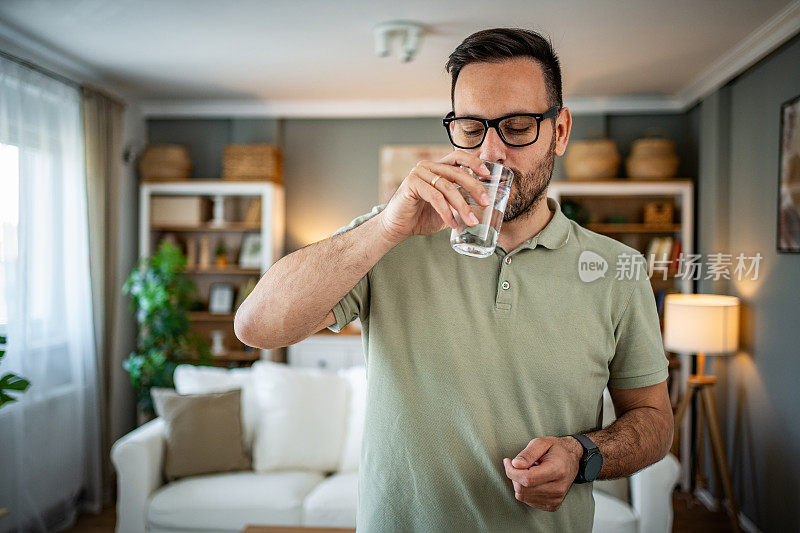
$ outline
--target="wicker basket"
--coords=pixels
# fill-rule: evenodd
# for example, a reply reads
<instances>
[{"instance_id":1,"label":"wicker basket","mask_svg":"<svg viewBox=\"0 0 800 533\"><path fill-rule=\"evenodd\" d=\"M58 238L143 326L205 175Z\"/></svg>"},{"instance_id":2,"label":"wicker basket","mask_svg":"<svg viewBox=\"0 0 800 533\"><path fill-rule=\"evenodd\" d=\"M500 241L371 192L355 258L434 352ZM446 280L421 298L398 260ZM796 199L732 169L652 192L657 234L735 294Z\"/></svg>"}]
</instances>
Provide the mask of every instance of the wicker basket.
<instances>
[{"instance_id":1,"label":"wicker basket","mask_svg":"<svg viewBox=\"0 0 800 533\"><path fill-rule=\"evenodd\" d=\"M654 180L669 179L675 177L678 168L679 160L675 152L675 143L668 139L646 137L633 141L630 155L626 161L626 169L629 179Z\"/></svg>"},{"instance_id":2,"label":"wicker basket","mask_svg":"<svg viewBox=\"0 0 800 533\"><path fill-rule=\"evenodd\" d=\"M565 168L567 180L597 180L612 179L617 177L621 159L615 141L611 139L596 139L570 142L565 159Z\"/></svg>"},{"instance_id":3,"label":"wicker basket","mask_svg":"<svg viewBox=\"0 0 800 533\"><path fill-rule=\"evenodd\" d=\"M191 178L192 164L188 149L181 145L163 145L147 145L139 161L140 178L145 181L162 181L185 180Z\"/></svg>"},{"instance_id":4,"label":"wicker basket","mask_svg":"<svg viewBox=\"0 0 800 533\"><path fill-rule=\"evenodd\" d=\"M673 206L668 202L660 202L656 201L646 203L644 209L644 224L671 224L673 221Z\"/></svg>"},{"instance_id":5,"label":"wicker basket","mask_svg":"<svg viewBox=\"0 0 800 533\"><path fill-rule=\"evenodd\" d=\"M269 144L233 144L225 146L223 154L223 171L222 176L224 180L247 181L272 181L276 183L282 183L282 159L279 147Z\"/></svg>"}]
</instances>

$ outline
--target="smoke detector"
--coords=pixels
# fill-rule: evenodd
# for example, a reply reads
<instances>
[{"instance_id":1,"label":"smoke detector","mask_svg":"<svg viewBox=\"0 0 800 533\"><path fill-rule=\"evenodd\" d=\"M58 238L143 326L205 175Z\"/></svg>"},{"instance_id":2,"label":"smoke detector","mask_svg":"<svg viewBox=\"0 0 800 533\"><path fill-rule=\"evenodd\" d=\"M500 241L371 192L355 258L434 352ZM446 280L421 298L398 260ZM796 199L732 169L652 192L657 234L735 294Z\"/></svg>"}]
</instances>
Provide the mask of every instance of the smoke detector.
<instances>
[{"instance_id":1,"label":"smoke detector","mask_svg":"<svg viewBox=\"0 0 800 533\"><path fill-rule=\"evenodd\" d=\"M386 57L390 55L392 46L394 42L400 42L398 54L402 62L408 62L412 60L417 53L419 48L422 36L424 32L424 27L419 23L408 21L389 21L377 25L374 29L375 43L375 52L380 57Z\"/></svg>"}]
</instances>

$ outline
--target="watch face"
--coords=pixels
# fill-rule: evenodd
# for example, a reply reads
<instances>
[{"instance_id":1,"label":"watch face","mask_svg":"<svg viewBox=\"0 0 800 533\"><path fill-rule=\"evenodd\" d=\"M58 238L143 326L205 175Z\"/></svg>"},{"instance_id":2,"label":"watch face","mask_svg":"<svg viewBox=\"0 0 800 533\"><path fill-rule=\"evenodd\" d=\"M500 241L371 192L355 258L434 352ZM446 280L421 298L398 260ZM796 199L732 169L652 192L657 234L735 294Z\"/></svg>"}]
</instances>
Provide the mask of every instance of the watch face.
<instances>
[{"instance_id":1,"label":"watch face","mask_svg":"<svg viewBox=\"0 0 800 533\"><path fill-rule=\"evenodd\" d=\"M594 453L589 456L586 461L585 471L584 478L588 481L592 481L596 479L600 472L602 467L602 456L598 453Z\"/></svg>"}]
</instances>

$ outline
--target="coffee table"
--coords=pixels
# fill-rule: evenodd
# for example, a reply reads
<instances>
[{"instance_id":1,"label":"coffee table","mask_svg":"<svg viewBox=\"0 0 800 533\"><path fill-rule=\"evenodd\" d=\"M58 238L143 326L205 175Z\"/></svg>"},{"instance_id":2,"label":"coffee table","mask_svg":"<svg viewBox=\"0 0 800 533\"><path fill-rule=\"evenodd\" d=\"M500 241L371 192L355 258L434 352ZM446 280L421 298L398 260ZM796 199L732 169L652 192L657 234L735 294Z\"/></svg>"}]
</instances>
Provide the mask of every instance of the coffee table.
<instances>
[{"instance_id":1,"label":"coffee table","mask_svg":"<svg viewBox=\"0 0 800 533\"><path fill-rule=\"evenodd\" d=\"M355 533L355 528L337 528L315 527L274 526L267 526L249 525L244 529L243 533Z\"/></svg>"}]
</instances>

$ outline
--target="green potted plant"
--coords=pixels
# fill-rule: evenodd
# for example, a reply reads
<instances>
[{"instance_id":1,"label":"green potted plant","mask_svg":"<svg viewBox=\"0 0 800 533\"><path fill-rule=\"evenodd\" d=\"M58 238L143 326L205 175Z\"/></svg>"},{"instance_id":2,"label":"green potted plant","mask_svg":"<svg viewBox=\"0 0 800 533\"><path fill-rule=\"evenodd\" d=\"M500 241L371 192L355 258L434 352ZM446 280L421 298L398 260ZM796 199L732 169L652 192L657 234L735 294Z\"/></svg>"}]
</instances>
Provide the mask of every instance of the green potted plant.
<instances>
[{"instance_id":1,"label":"green potted plant","mask_svg":"<svg viewBox=\"0 0 800 533\"><path fill-rule=\"evenodd\" d=\"M224 242L220 242L216 247L215 252L215 263L218 268L223 268L227 267L228 263L227 255L228 251L227 247Z\"/></svg>"},{"instance_id":2,"label":"green potted plant","mask_svg":"<svg viewBox=\"0 0 800 533\"><path fill-rule=\"evenodd\" d=\"M174 387L173 375L176 365L190 358L206 363L211 357L207 342L201 337L189 332L190 322L187 314L195 301L196 287L193 281L184 273L186 258L175 244L165 240L151 257L141 258L123 286L123 292L132 298L131 309L138 323L137 347L122 364L125 369L136 392L140 413L145 419L152 418L155 414L150 392L151 387Z\"/></svg>"},{"instance_id":3,"label":"green potted plant","mask_svg":"<svg viewBox=\"0 0 800 533\"><path fill-rule=\"evenodd\" d=\"M29 381L22 377L13 373L7 373L0 378L0 407L11 402L18 400L7 392L12 391L20 393L26 391L30 385ZM7 336L0 336L0 360L1 362L6 352L3 348L7 345Z\"/></svg>"}]
</instances>

